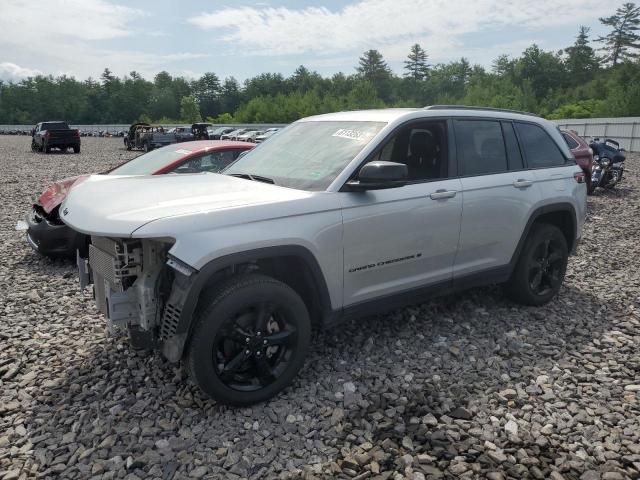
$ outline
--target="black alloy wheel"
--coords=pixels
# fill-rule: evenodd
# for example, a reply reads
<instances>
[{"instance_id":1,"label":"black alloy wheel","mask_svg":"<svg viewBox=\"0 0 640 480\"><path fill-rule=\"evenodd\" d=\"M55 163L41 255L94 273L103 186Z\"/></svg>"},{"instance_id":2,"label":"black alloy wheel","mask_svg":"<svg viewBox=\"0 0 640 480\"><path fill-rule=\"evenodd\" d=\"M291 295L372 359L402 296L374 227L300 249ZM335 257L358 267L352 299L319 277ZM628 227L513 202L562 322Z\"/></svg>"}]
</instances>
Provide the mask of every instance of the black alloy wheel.
<instances>
[{"instance_id":1,"label":"black alloy wheel","mask_svg":"<svg viewBox=\"0 0 640 480\"><path fill-rule=\"evenodd\" d=\"M561 252L561 246L554 242L552 238L546 238L536 246L533 257L529 263L529 282L531 290L538 296L543 296L553 290L557 290L562 281L564 270L564 256Z\"/></svg>"},{"instance_id":2,"label":"black alloy wheel","mask_svg":"<svg viewBox=\"0 0 640 480\"><path fill-rule=\"evenodd\" d=\"M227 319L215 340L212 354L215 372L229 388L241 391L254 391L269 386L286 368L292 357L297 329L295 325L288 321L286 312L279 306L266 302L252 306Z\"/></svg>"},{"instance_id":3,"label":"black alloy wheel","mask_svg":"<svg viewBox=\"0 0 640 480\"><path fill-rule=\"evenodd\" d=\"M273 278L259 274L249 274L229 278L212 291L205 294L205 304L199 306L192 335L189 341L187 360L191 377L204 392L221 403L236 405L248 405L271 398L291 383L304 363L310 339L311 323L305 303L291 287Z\"/></svg>"},{"instance_id":4,"label":"black alloy wheel","mask_svg":"<svg viewBox=\"0 0 640 480\"><path fill-rule=\"evenodd\" d=\"M568 253L567 242L561 230L553 225L541 223L532 227L532 231L526 241L510 279L505 285L505 290L508 296L515 301L527 305L541 305L547 303L559 292L565 275L568 259Z\"/></svg>"}]
</instances>

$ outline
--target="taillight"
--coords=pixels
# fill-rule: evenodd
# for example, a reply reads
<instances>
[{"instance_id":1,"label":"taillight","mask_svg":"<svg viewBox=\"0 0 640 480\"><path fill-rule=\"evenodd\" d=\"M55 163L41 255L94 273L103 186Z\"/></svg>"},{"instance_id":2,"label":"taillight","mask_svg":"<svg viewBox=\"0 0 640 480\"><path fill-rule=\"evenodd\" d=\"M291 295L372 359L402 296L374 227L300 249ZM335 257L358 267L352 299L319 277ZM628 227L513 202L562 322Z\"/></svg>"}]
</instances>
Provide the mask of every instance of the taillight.
<instances>
[{"instance_id":1,"label":"taillight","mask_svg":"<svg viewBox=\"0 0 640 480\"><path fill-rule=\"evenodd\" d=\"M80 133L79 130L75 130L74 132L74 136L76 137L80 137Z\"/></svg>"},{"instance_id":2,"label":"taillight","mask_svg":"<svg viewBox=\"0 0 640 480\"><path fill-rule=\"evenodd\" d=\"M580 184L585 183L586 179L585 173L584 172L580 172L578 173L574 173L574 178L576 182Z\"/></svg>"}]
</instances>

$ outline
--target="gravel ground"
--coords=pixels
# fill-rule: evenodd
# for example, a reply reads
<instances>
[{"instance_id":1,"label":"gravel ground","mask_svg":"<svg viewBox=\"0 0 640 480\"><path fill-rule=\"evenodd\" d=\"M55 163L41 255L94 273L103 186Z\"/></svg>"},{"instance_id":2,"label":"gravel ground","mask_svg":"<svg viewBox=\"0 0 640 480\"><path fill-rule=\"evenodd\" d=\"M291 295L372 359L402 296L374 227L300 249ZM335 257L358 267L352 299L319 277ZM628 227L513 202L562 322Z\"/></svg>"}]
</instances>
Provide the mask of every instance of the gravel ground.
<instances>
[{"instance_id":1,"label":"gravel ground","mask_svg":"<svg viewBox=\"0 0 640 480\"><path fill-rule=\"evenodd\" d=\"M589 200L589 215L579 252L571 260L561 296L543 308L523 308L505 301L498 288L477 289L383 316L352 322L330 331L316 333L308 362L292 387L274 400L250 408L234 409L214 404L187 382L181 369L161 359L160 355L133 353L122 337L105 337L103 320L97 313L92 299L79 293L74 264L41 258L31 251L14 224L28 212L31 198L52 179L105 169L137 154L123 151L120 139L84 138L82 155L43 155L30 152L27 137L0 137L0 192L4 201L0 214L0 480L39 476L43 478L409 478L512 478L608 480L640 477L640 233L639 156L629 156L627 180L613 192L601 191Z\"/></svg>"}]
</instances>

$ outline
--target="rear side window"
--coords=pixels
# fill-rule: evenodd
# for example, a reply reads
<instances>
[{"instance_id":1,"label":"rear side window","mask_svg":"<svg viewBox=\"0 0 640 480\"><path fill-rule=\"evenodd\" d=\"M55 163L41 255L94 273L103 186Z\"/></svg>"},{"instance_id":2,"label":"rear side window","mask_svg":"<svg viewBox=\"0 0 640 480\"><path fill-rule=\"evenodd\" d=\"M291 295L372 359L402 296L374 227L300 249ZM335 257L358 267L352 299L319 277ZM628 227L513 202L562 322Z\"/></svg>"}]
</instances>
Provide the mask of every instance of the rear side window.
<instances>
[{"instance_id":1,"label":"rear side window","mask_svg":"<svg viewBox=\"0 0 640 480\"><path fill-rule=\"evenodd\" d=\"M515 171L523 169L523 159L517 140L512 123L510 122L502 122L503 132L505 140L505 143L508 155L508 162L509 170Z\"/></svg>"},{"instance_id":2,"label":"rear side window","mask_svg":"<svg viewBox=\"0 0 640 480\"><path fill-rule=\"evenodd\" d=\"M455 134L458 151L462 160L462 175L469 176L504 172L508 170L505 146L501 126L498 121L478 120L457 120L455 124Z\"/></svg>"},{"instance_id":3,"label":"rear side window","mask_svg":"<svg viewBox=\"0 0 640 480\"><path fill-rule=\"evenodd\" d=\"M569 148L572 150L578 147L580 145L568 134L564 133L562 134Z\"/></svg>"},{"instance_id":4,"label":"rear side window","mask_svg":"<svg viewBox=\"0 0 640 480\"><path fill-rule=\"evenodd\" d=\"M544 129L537 125L522 123L515 123L515 127L529 168L540 168L558 166L565 164L565 158L557 145Z\"/></svg>"}]
</instances>

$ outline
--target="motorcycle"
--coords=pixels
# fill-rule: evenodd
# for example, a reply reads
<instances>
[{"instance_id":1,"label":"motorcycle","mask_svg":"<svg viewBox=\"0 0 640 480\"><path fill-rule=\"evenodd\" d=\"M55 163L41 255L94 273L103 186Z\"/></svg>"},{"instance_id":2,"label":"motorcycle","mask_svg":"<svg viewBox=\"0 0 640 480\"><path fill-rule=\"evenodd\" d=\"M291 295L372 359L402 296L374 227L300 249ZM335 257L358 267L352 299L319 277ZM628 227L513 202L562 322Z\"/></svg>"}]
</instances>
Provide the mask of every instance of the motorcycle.
<instances>
[{"instance_id":1,"label":"motorcycle","mask_svg":"<svg viewBox=\"0 0 640 480\"><path fill-rule=\"evenodd\" d=\"M626 158L622 152L624 151L615 140L609 139L602 141L595 137L589 145L593 152L593 160L591 181L592 189L598 187L611 189L622 180L624 169L624 162Z\"/></svg>"}]
</instances>

